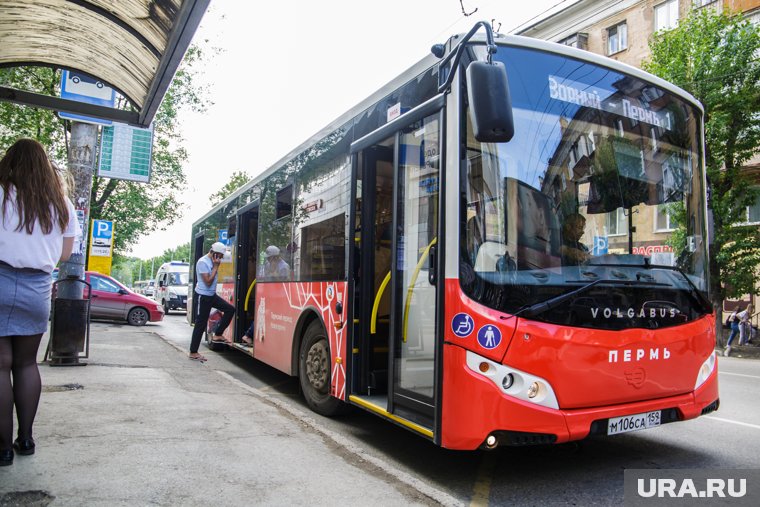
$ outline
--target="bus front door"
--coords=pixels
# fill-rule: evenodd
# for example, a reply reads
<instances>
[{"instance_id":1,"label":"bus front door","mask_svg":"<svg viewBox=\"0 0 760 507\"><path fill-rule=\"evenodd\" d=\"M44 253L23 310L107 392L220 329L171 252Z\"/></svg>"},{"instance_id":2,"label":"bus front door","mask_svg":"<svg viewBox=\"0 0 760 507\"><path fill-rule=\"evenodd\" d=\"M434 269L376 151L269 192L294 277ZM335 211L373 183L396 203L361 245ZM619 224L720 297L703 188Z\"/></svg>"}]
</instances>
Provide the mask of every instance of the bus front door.
<instances>
[{"instance_id":1,"label":"bus front door","mask_svg":"<svg viewBox=\"0 0 760 507\"><path fill-rule=\"evenodd\" d=\"M437 312L437 255L439 201L438 128L440 116L436 113L407 125L393 134L380 137L358 152L357 165L354 253L355 319L353 346L354 363L353 401L379 413L393 414L410 422L409 426L431 436L435 418L436 362L438 347Z\"/></svg>"},{"instance_id":2,"label":"bus front door","mask_svg":"<svg viewBox=\"0 0 760 507\"><path fill-rule=\"evenodd\" d=\"M435 417L434 402L435 398L436 358L438 349L437 307L439 184L439 114L434 114L409 125L397 135L394 194L394 230L392 274L392 345L393 413L429 428L433 427Z\"/></svg>"}]
</instances>

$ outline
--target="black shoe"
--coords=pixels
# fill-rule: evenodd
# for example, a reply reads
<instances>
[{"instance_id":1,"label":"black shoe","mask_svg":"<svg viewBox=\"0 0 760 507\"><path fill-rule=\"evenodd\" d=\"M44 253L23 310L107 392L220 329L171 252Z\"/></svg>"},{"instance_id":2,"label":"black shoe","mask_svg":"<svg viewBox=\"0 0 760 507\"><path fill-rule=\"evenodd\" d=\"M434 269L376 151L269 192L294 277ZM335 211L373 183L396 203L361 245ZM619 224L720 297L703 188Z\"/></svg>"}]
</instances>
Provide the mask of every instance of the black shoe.
<instances>
[{"instance_id":1,"label":"black shoe","mask_svg":"<svg viewBox=\"0 0 760 507\"><path fill-rule=\"evenodd\" d=\"M22 440L18 439L14 442L13 447L18 455L31 455L35 453L35 442L31 439L26 439Z\"/></svg>"},{"instance_id":2,"label":"black shoe","mask_svg":"<svg viewBox=\"0 0 760 507\"><path fill-rule=\"evenodd\" d=\"M0 451L0 466L5 466L12 465L14 457L14 455L13 450L4 450Z\"/></svg>"}]
</instances>

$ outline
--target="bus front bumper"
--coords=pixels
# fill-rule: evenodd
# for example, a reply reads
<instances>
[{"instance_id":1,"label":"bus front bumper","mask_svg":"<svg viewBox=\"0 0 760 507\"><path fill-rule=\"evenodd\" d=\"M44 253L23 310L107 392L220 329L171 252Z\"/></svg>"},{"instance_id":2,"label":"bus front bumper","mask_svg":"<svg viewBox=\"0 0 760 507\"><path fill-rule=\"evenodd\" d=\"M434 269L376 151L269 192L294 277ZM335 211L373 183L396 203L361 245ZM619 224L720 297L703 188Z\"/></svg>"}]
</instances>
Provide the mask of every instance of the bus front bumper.
<instances>
[{"instance_id":1,"label":"bus front bumper","mask_svg":"<svg viewBox=\"0 0 760 507\"><path fill-rule=\"evenodd\" d=\"M446 364L455 365L444 373L441 437L441 446L452 449L465 449L490 448L500 445L522 445L560 443L583 439L592 435L607 435L609 419L660 411L660 424L692 419L717 409L719 397L717 375L717 367L699 388L689 393L661 398L599 407L567 410L549 408L504 395L493 383L475 374L465 364L465 350L455 346L445 346Z\"/></svg>"}]
</instances>

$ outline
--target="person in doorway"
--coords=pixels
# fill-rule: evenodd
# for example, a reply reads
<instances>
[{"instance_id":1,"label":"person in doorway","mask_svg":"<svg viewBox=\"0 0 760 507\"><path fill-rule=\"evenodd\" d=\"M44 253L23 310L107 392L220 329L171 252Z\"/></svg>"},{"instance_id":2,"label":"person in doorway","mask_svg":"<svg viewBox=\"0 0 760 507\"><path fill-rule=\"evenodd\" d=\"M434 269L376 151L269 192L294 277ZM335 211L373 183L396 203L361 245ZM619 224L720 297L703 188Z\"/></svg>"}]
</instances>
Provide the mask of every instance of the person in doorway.
<instances>
[{"instance_id":1,"label":"person in doorway","mask_svg":"<svg viewBox=\"0 0 760 507\"><path fill-rule=\"evenodd\" d=\"M235 312L235 308L229 303L216 294L216 289L219 266L226 250L225 244L216 241L211 247L208 253L199 259L196 264L197 279L195 288L198 298L194 327L190 347L190 359L203 362L207 359L200 354L198 350L203 333L206 329L211 309L214 308L222 312L223 316L216 326L212 340L217 343L231 343L222 336Z\"/></svg>"},{"instance_id":2,"label":"person in doorway","mask_svg":"<svg viewBox=\"0 0 760 507\"><path fill-rule=\"evenodd\" d=\"M242 342L247 345L252 345L253 343L254 329L254 321L252 320L250 325L249 327L244 334L241 339Z\"/></svg>"},{"instance_id":3,"label":"person in doorway","mask_svg":"<svg viewBox=\"0 0 760 507\"><path fill-rule=\"evenodd\" d=\"M580 265L586 262L590 256L588 247L579 240L584 235L586 220L583 215L576 213L571 213L565 220L563 224L563 242L561 248L561 257L562 265Z\"/></svg>"},{"instance_id":4,"label":"person in doorway","mask_svg":"<svg viewBox=\"0 0 760 507\"><path fill-rule=\"evenodd\" d=\"M42 145L32 139L21 139L12 145L0 161L0 268L0 466L11 465L15 454L24 455L34 454L33 424L41 395L41 380L37 362L37 352L43 333L47 330L51 301L52 272L57 262L69 260L78 230L76 211L67 196L63 177L53 168ZM14 404L18 422L17 439L12 443Z\"/></svg>"},{"instance_id":5,"label":"person in doorway","mask_svg":"<svg viewBox=\"0 0 760 507\"><path fill-rule=\"evenodd\" d=\"M281 257L280 249L277 246L271 245L265 249L265 260L259 271L258 278L262 281L285 281L290 279L290 266Z\"/></svg>"}]
</instances>

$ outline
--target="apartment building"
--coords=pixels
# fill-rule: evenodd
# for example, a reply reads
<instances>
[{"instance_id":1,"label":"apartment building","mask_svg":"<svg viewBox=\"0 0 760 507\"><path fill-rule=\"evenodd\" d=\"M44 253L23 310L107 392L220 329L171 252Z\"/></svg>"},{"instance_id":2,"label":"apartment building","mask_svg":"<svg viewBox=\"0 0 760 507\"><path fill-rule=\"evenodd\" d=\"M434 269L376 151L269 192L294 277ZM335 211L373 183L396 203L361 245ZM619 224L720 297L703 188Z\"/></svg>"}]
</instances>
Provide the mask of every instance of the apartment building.
<instances>
[{"instance_id":1,"label":"apartment building","mask_svg":"<svg viewBox=\"0 0 760 507\"><path fill-rule=\"evenodd\" d=\"M735 12L739 11L755 22L760 23L760 0L579 0L573 3L568 1L566 7L517 28L515 34L557 42L580 48L615 59L633 66L640 67L643 60L649 56L648 42L654 32L676 26L678 19L686 16L690 8L730 9Z\"/></svg>"}]
</instances>

